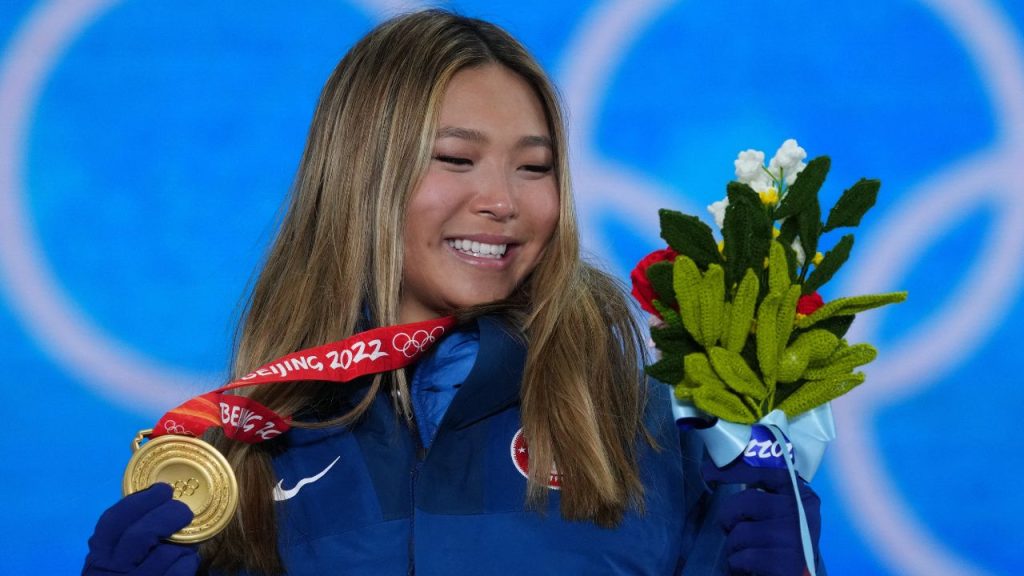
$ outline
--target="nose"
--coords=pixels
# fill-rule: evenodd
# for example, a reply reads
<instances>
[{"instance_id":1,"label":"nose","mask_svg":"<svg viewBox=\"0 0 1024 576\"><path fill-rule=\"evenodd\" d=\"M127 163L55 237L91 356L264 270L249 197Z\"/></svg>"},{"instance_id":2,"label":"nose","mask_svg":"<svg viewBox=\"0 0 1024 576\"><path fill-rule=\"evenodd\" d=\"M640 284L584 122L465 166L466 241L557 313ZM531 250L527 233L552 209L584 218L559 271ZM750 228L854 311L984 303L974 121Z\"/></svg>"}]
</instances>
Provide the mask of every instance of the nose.
<instances>
[{"instance_id":1,"label":"nose","mask_svg":"<svg viewBox=\"0 0 1024 576\"><path fill-rule=\"evenodd\" d=\"M473 200L472 205L473 212L497 221L504 221L512 219L518 216L518 207L514 185L506 176L495 172L481 176L481 180L478 184L478 190Z\"/></svg>"}]
</instances>

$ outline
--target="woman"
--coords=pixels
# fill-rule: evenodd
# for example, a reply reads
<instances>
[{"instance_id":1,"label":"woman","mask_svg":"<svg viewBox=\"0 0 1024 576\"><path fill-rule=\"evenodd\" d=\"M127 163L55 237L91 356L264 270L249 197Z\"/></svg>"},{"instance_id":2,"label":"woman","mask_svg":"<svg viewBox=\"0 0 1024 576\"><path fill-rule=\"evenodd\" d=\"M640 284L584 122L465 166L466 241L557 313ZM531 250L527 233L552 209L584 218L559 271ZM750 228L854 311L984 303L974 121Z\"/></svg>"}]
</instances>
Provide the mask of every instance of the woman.
<instances>
[{"instance_id":1,"label":"woman","mask_svg":"<svg viewBox=\"0 0 1024 576\"><path fill-rule=\"evenodd\" d=\"M236 378L284 354L344 338L361 330L457 314L461 325L413 367L345 384L297 384L250 389L251 397L281 414L295 414L296 428L276 440L254 445L212 438L236 470L242 501L234 523L198 551L204 567L215 573L364 574L502 574L522 570L576 574L666 574L724 569L730 557L767 547L790 559L794 524L769 543L728 540L718 521L761 522L765 513L746 514L753 500L728 518L720 515L697 470L700 455L684 459L668 408L667 386L639 384L643 338L623 293L610 277L581 261L568 169L563 119L554 89L536 62L513 38L490 23L427 10L379 25L350 50L326 83L316 110L286 216L250 299L233 370ZM198 562L195 549L159 542L191 517L161 486L125 498L100 519L84 573L193 574ZM793 504L780 499L769 520L795 515ZM746 471L742 481L762 485L771 474ZM707 559L689 560L697 547Z\"/></svg>"}]
</instances>

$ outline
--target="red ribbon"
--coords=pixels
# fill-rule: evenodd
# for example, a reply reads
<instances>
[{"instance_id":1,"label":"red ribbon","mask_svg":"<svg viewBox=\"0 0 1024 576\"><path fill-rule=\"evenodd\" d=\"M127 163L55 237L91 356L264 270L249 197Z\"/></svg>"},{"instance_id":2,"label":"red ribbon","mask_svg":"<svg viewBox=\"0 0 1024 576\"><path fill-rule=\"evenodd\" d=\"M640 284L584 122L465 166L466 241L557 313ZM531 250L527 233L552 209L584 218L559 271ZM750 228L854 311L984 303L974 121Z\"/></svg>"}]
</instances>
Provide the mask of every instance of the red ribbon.
<instances>
[{"instance_id":1,"label":"red ribbon","mask_svg":"<svg viewBox=\"0 0 1024 576\"><path fill-rule=\"evenodd\" d=\"M412 363L455 324L453 316L413 323L372 329L333 343L298 351L279 358L238 379L215 390L190 399L163 415L155 425L151 437L172 434L200 437L210 426L221 426L229 438L249 443L256 443L276 437L290 428L290 417L283 417L266 407L246 397L223 393L241 387L300 381L347 382L366 375L402 368Z\"/></svg>"}]
</instances>

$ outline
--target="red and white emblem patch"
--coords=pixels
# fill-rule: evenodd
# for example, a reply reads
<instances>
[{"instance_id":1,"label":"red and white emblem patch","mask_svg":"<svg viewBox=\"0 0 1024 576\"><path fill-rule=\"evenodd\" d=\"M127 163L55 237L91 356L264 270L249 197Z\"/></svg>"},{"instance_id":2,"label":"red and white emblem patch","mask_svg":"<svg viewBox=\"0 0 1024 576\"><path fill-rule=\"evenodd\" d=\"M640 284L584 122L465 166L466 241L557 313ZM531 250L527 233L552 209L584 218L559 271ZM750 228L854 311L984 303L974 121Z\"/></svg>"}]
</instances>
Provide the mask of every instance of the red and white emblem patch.
<instances>
[{"instance_id":1,"label":"red and white emblem patch","mask_svg":"<svg viewBox=\"0 0 1024 576\"><path fill-rule=\"evenodd\" d=\"M523 477L528 478L529 464L529 455L528 446L521 427L513 437L510 447L511 457L514 465ZM548 481L548 487L552 489L560 489L560 475L557 470L553 465Z\"/></svg>"}]
</instances>

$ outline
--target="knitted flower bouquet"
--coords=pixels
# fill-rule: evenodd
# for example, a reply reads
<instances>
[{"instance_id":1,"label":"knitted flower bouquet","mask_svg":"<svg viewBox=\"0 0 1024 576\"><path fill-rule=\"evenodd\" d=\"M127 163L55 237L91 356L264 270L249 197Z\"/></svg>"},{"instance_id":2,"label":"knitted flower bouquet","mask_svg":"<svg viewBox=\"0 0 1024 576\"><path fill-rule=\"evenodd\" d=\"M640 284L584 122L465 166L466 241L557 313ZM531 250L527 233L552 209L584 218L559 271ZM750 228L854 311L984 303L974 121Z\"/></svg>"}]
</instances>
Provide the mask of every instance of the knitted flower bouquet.
<instances>
[{"instance_id":1,"label":"knitted flower bouquet","mask_svg":"<svg viewBox=\"0 0 1024 576\"><path fill-rule=\"evenodd\" d=\"M788 437L790 422L814 411L819 427L832 427L827 403L864 382L864 375L855 369L874 360L877 350L867 343L850 344L843 338L858 313L905 299L905 292L844 297L825 302L818 292L846 262L855 240L852 234L843 235L824 255L817 250L822 237L838 229L855 227L875 202L881 182L863 178L843 193L823 223L818 194L831 164L827 155L803 163L806 154L794 140L787 140L766 167L763 152L747 149L735 161L737 181L728 183L726 198L709 206L723 239L718 243L711 228L697 217L670 210L660 210L661 235L669 246L644 258L632 273L633 293L644 309L658 317L650 332L661 359L646 368L651 376L673 386L676 398L691 416L710 416L723 423L739 425L736 434L750 434L750 425L767 421L780 424ZM809 480L817 463L798 469ZM747 439L735 438L748 448Z\"/></svg>"}]
</instances>

